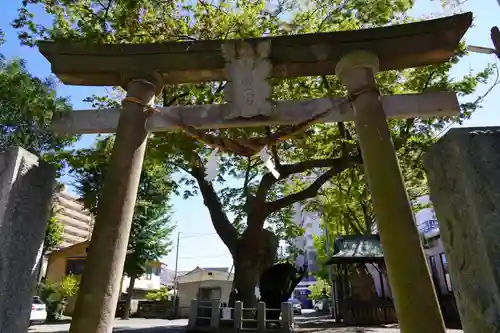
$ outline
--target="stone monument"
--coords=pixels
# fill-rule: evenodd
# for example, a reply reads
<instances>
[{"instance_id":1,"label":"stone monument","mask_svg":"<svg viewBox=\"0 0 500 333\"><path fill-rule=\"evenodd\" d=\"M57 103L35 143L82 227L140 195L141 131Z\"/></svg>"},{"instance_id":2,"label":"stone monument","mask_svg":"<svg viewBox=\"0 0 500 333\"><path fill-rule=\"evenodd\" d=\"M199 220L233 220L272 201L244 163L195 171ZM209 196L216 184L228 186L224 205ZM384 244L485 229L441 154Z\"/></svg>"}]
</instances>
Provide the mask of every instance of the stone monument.
<instances>
[{"instance_id":1,"label":"stone monument","mask_svg":"<svg viewBox=\"0 0 500 333\"><path fill-rule=\"evenodd\" d=\"M0 333L27 333L34 288L40 258L39 254L42 246L55 182L55 169L22 148L10 148L0 153Z\"/></svg>"},{"instance_id":2,"label":"stone monument","mask_svg":"<svg viewBox=\"0 0 500 333\"><path fill-rule=\"evenodd\" d=\"M425 162L432 199L440 225L441 236L448 261L452 284L463 328L465 333L489 333L500 332L500 211L500 127L490 127L486 128L460 128L451 130L426 154Z\"/></svg>"}]
</instances>

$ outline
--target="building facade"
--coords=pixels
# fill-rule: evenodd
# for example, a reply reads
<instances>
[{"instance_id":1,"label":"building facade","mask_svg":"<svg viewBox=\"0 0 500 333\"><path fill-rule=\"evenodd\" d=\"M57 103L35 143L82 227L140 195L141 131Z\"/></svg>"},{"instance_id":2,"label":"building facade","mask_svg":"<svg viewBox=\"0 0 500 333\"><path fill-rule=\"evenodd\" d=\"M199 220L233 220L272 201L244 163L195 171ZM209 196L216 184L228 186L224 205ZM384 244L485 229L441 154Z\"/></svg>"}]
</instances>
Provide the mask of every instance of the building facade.
<instances>
[{"instance_id":1,"label":"building facade","mask_svg":"<svg viewBox=\"0 0 500 333\"><path fill-rule=\"evenodd\" d=\"M90 241L85 241L51 252L48 256L48 265L46 275L47 282L56 283L61 281L68 275L72 275L79 279L83 274ZM157 261L148 262L145 273L135 281L134 294L134 299L144 299L146 293L150 291L161 289L160 278L161 268L163 264ZM122 293L127 293L130 281L127 276L123 276L121 285ZM73 310L76 297L71 297L68 301L68 305L66 309L66 314L71 314Z\"/></svg>"},{"instance_id":2,"label":"building facade","mask_svg":"<svg viewBox=\"0 0 500 333\"><path fill-rule=\"evenodd\" d=\"M70 193L66 187L56 195L56 199L54 203L55 207L56 217L64 226L63 242L59 248L63 248L89 240L93 231L94 220L90 213L84 209L83 204L79 202L79 197Z\"/></svg>"}]
</instances>

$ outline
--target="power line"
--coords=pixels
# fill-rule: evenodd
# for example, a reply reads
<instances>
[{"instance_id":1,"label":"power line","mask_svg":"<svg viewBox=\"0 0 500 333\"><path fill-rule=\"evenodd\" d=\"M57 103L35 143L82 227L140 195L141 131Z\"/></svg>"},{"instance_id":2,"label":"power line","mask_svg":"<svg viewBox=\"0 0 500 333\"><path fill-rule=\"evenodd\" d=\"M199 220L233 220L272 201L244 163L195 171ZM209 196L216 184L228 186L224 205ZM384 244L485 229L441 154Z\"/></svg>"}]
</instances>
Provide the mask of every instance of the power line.
<instances>
[{"instance_id":1,"label":"power line","mask_svg":"<svg viewBox=\"0 0 500 333\"><path fill-rule=\"evenodd\" d=\"M216 255L208 256L196 256L180 257L177 259L201 259L218 258L225 258L230 257L230 254L228 253L225 253Z\"/></svg>"},{"instance_id":2,"label":"power line","mask_svg":"<svg viewBox=\"0 0 500 333\"><path fill-rule=\"evenodd\" d=\"M476 100L471 104L477 105L483 101L492 91L500 82L500 72L498 68L498 60L499 59L495 58L496 62L495 67L496 73L496 77L492 85L488 88L484 94L476 98ZM445 134L450 128L458 122L458 120L454 120L442 128L438 133L433 136L433 139L438 138ZM468 49L471 52L489 54L489 52L483 51L485 50L490 51L494 51L492 49L469 46ZM482 49L482 51L478 49Z\"/></svg>"},{"instance_id":3,"label":"power line","mask_svg":"<svg viewBox=\"0 0 500 333\"><path fill-rule=\"evenodd\" d=\"M182 236L180 236L181 239L190 238L203 237L217 235L217 233L199 233L187 234L182 233Z\"/></svg>"}]
</instances>

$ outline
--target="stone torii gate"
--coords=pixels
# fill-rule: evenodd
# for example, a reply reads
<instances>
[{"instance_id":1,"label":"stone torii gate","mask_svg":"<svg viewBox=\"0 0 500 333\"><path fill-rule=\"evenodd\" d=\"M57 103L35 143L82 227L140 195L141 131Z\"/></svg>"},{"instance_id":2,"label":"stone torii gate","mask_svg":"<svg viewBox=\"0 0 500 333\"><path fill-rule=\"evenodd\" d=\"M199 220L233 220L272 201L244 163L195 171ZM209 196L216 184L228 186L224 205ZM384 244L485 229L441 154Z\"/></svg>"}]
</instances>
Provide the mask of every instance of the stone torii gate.
<instances>
[{"instance_id":1,"label":"stone torii gate","mask_svg":"<svg viewBox=\"0 0 500 333\"><path fill-rule=\"evenodd\" d=\"M70 332L75 333L110 333L119 293L120 282L148 132L171 130L183 125L199 129L293 124L322 115L321 122L354 121L363 157L364 165L373 199L396 309L402 333L444 333L445 329L391 138L386 118L421 118L456 115L460 109L455 94L447 92L380 97L373 76L379 71L408 68L445 62L450 58L472 21L472 13L468 13L441 19L396 26L363 30L238 40L224 40L140 45L136 44L100 45L59 42L40 42L40 51L51 63L53 72L66 84L94 86L124 86L128 92L121 109L73 112L53 122L58 132L77 133L117 132L100 206ZM271 101L267 77L279 78L336 74L347 88L351 103L337 103L341 98L328 98L305 101ZM188 106L163 108L151 115L145 111L165 84L176 84L202 81L228 81L225 95L227 104Z\"/></svg>"}]
</instances>

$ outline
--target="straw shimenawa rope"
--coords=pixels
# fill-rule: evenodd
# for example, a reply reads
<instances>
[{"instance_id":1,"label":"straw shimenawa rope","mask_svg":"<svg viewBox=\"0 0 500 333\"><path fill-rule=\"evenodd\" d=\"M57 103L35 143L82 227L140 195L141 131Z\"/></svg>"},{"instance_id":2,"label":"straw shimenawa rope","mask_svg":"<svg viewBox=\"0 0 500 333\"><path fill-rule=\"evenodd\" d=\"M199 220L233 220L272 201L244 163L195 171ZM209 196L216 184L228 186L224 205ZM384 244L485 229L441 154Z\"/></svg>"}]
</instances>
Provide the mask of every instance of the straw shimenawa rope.
<instances>
[{"instance_id":1,"label":"straw shimenawa rope","mask_svg":"<svg viewBox=\"0 0 500 333\"><path fill-rule=\"evenodd\" d=\"M207 146L222 151L242 156L252 156L258 153L263 147L275 145L279 141L285 141L302 132L312 125L313 123L327 115L335 107L332 107L298 124L284 127L277 132L266 137L261 138L241 139L224 138L208 134L191 126L187 126L177 122L170 118L169 119L177 128L192 138ZM147 116L150 116L155 113L161 111L156 108L137 98L131 97L127 97L121 102L131 102L142 106ZM339 103L337 107L347 102L351 102L353 98L349 98Z\"/></svg>"}]
</instances>

